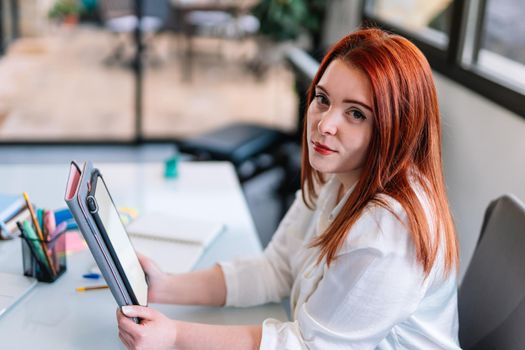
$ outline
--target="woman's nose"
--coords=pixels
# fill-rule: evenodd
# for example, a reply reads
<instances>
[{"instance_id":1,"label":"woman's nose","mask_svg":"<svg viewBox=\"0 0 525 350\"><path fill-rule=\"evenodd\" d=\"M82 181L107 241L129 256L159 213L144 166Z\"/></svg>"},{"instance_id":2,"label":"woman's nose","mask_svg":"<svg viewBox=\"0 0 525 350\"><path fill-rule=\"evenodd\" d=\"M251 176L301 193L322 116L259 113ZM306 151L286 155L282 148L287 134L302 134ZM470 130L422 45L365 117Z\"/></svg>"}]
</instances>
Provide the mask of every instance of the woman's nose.
<instances>
[{"instance_id":1,"label":"woman's nose","mask_svg":"<svg viewBox=\"0 0 525 350\"><path fill-rule=\"evenodd\" d=\"M337 132L337 119L334 115L334 113L325 113L319 121L317 126L318 130L319 133L323 135L335 135Z\"/></svg>"}]
</instances>

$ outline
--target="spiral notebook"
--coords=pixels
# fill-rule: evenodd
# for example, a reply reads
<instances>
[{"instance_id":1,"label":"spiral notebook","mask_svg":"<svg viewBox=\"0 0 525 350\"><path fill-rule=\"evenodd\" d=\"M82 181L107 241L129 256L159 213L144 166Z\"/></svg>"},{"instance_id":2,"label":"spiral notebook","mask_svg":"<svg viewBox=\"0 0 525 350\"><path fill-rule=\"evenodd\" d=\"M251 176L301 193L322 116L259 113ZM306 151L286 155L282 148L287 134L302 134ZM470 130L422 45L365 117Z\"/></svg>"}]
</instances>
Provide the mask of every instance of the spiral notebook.
<instances>
[{"instance_id":1,"label":"spiral notebook","mask_svg":"<svg viewBox=\"0 0 525 350\"><path fill-rule=\"evenodd\" d=\"M141 253L153 259L159 266L163 270L170 273L181 273L191 271L194 266L206 249L219 234L224 231L225 225L220 222L205 220L197 220L184 217L179 217L163 213L146 213L129 224L126 229L137 252Z\"/></svg>"}]
</instances>

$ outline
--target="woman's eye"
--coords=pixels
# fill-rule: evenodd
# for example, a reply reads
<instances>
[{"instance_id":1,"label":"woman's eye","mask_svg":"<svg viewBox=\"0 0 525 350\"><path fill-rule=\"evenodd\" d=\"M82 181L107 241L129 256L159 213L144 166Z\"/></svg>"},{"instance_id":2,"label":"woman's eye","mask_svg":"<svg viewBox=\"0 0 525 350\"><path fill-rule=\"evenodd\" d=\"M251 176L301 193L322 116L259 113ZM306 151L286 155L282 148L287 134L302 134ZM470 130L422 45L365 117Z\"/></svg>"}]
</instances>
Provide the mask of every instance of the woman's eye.
<instances>
[{"instance_id":1,"label":"woman's eye","mask_svg":"<svg viewBox=\"0 0 525 350\"><path fill-rule=\"evenodd\" d=\"M328 99L324 95L320 94L316 94L315 97L317 103L321 105L328 105L329 103Z\"/></svg>"},{"instance_id":2,"label":"woman's eye","mask_svg":"<svg viewBox=\"0 0 525 350\"><path fill-rule=\"evenodd\" d=\"M366 118L366 117L361 111L354 109L353 109L349 112L352 117L357 120L365 120Z\"/></svg>"}]
</instances>

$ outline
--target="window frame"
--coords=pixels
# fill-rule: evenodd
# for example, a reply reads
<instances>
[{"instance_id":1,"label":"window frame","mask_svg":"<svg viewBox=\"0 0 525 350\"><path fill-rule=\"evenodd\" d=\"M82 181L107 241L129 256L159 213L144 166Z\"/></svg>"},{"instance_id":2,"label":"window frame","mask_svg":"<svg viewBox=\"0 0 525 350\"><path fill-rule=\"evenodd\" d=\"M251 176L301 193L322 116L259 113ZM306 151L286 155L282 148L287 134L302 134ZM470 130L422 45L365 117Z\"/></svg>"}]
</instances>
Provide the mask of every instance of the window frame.
<instances>
[{"instance_id":1,"label":"window frame","mask_svg":"<svg viewBox=\"0 0 525 350\"><path fill-rule=\"evenodd\" d=\"M475 67L463 67L462 58L464 48L464 37L467 18L470 4L468 0L453 0L451 24L449 34L449 41L447 49L441 49L408 31L367 14L366 12L367 0L362 0L361 7L361 20L364 27L377 26L385 30L402 35L413 42L426 56L433 70L486 98L525 119L525 94L518 91L489 78L478 72ZM476 18L476 34L473 40L473 63L479 53L481 43L487 3L487 0L480 0Z\"/></svg>"},{"instance_id":2,"label":"window frame","mask_svg":"<svg viewBox=\"0 0 525 350\"><path fill-rule=\"evenodd\" d=\"M19 0L0 0L0 57L4 54L8 45L14 40L19 37L20 26L19 21ZM7 26L9 27L9 36L6 31ZM9 21L6 23L6 16L9 17Z\"/></svg>"},{"instance_id":3,"label":"window frame","mask_svg":"<svg viewBox=\"0 0 525 350\"><path fill-rule=\"evenodd\" d=\"M5 52L5 48L7 44L6 42L4 26L4 21L5 9L4 0L0 0L0 58Z\"/></svg>"}]
</instances>

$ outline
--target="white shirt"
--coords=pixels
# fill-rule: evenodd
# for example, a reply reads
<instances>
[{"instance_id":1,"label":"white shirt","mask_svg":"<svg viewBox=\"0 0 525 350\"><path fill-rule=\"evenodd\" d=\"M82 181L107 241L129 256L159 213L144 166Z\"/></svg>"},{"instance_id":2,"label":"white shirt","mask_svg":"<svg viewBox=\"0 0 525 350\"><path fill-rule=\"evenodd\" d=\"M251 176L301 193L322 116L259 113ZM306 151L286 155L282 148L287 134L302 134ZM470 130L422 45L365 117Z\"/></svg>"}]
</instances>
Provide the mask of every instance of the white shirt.
<instances>
[{"instance_id":1,"label":"white shirt","mask_svg":"<svg viewBox=\"0 0 525 350\"><path fill-rule=\"evenodd\" d=\"M335 203L340 182L334 177L321 189L315 210L309 210L303 202L299 191L294 203L279 226L271 242L260 257L221 264L225 276L227 291L226 306L249 306L279 301L286 296L290 296L292 321L286 322L270 319L263 321L261 349L323 349L458 349L457 287L455 270L443 277L443 257L441 253L429 275L425 280L422 268L416 260L414 246L406 224L402 223L389 211L371 203L351 229L335 260L329 267L324 263L316 264L319 248L308 248L309 242L325 230L338 213L353 189L348 191L338 204ZM406 223L406 214L398 202L388 197L390 207Z\"/></svg>"}]
</instances>

